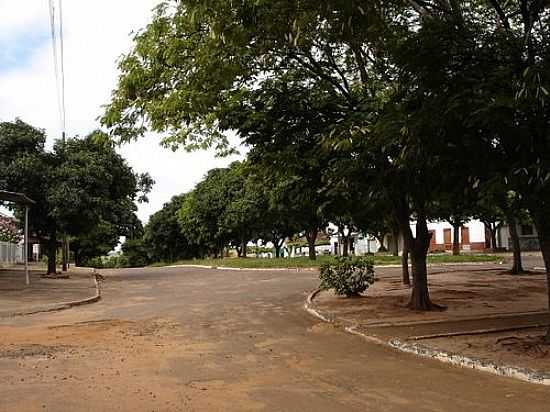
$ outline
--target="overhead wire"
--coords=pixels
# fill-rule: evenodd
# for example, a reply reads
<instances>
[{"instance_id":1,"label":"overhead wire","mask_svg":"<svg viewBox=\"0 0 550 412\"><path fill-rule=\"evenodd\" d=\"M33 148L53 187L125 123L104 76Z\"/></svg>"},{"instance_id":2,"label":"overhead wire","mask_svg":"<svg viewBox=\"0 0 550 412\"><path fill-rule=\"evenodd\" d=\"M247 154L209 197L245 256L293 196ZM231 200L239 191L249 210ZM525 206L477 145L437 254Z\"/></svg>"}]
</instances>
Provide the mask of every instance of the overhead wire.
<instances>
[{"instance_id":1,"label":"overhead wire","mask_svg":"<svg viewBox=\"0 0 550 412\"><path fill-rule=\"evenodd\" d=\"M65 139L66 125L66 119L65 96L65 84L64 61L64 47L63 24L63 17L62 0L59 0L59 28L60 50L60 67L61 89L61 102L62 124L62 129L63 139Z\"/></svg>"},{"instance_id":2,"label":"overhead wire","mask_svg":"<svg viewBox=\"0 0 550 412\"><path fill-rule=\"evenodd\" d=\"M54 63L54 71L56 86L56 95L60 126L63 138L65 135L66 119L65 100L65 86L64 63L64 51L63 30L62 7L62 0L59 0L59 41L60 53L58 53L58 43L56 25L56 10L54 0L48 0L49 6L50 27L51 31L52 50Z\"/></svg>"}]
</instances>

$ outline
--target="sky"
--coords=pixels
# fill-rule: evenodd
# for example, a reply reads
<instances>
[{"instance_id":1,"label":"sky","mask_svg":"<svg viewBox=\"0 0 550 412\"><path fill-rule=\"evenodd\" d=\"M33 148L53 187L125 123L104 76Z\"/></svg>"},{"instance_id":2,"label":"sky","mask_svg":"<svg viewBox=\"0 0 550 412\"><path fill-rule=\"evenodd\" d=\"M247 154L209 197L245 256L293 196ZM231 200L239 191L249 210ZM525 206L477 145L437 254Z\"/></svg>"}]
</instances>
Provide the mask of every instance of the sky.
<instances>
[{"instance_id":1,"label":"sky","mask_svg":"<svg viewBox=\"0 0 550 412\"><path fill-rule=\"evenodd\" d=\"M132 33L146 26L151 17L153 8L160 0L72 0L63 2L66 100L66 127L68 136L83 136L100 126L97 119L102 112L101 106L107 103L118 76L117 62L121 55L128 52L132 45ZM50 35L48 0L0 0L0 121L12 121L17 117L32 125L46 130L49 146L62 134L57 106L54 65ZM174 152L159 145L162 136L148 135L135 142L122 146L119 150L136 172L147 172L157 181L149 197L149 203L138 205L138 216L144 222L175 195L191 190L211 168L225 166L237 158L216 158L212 150L188 153L183 150Z\"/></svg>"}]
</instances>

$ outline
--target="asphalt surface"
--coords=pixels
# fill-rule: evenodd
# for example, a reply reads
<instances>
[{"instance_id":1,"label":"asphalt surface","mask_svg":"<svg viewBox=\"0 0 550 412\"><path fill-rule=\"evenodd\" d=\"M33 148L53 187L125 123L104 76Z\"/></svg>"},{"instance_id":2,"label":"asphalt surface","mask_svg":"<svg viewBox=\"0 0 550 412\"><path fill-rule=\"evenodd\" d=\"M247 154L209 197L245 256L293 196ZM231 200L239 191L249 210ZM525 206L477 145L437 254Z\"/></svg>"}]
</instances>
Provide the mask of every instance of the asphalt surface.
<instances>
[{"instance_id":1,"label":"asphalt surface","mask_svg":"<svg viewBox=\"0 0 550 412\"><path fill-rule=\"evenodd\" d=\"M184 268L152 268L104 271L103 299L98 303L61 312L0 321L0 411L238 411L255 410L280 411L545 411L550 401L550 388L456 367L406 354L368 342L312 318L303 308L305 297L318 283L315 272L277 271L226 271Z\"/></svg>"}]
</instances>

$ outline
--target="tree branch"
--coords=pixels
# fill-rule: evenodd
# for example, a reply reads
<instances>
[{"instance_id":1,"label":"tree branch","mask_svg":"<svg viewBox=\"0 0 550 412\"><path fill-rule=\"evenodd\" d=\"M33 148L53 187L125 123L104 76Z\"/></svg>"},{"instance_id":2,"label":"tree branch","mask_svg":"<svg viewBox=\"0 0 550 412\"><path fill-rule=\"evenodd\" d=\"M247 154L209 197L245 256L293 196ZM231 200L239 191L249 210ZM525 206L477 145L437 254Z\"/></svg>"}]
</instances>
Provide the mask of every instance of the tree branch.
<instances>
[{"instance_id":1,"label":"tree branch","mask_svg":"<svg viewBox=\"0 0 550 412\"><path fill-rule=\"evenodd\" d=\"M499 3L498 0L489 0L495 10L496 13L499 18L500 21L507 30L511 29L510 28L509 19Z\"/></svg>"},{"instance_id":2,"label":"tree branch","mask_svg":"<svg viewBox=\"0 0 550 412\"><path fill-rule=\"evenodd\" d=\"M316 74L320 77L328 81L335 86L346 99L353 105L354 101L350 93L338 82L331 76L326 74L316 61L309 56L305 55L309 62L306 61L297 54L299 53L294 53L293 56L302 66Z\"/></svg>"}]
</instances>

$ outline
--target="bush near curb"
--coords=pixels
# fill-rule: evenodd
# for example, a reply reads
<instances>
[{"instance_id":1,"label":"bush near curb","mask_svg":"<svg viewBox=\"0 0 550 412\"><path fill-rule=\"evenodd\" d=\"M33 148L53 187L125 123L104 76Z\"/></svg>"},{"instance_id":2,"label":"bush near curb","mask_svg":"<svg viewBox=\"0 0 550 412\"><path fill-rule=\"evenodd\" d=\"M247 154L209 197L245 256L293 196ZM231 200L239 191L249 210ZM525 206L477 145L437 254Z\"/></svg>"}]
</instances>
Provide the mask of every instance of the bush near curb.
<instances>
[{"instance_id":1,"label":"bush near curb","mask_svg":"<svg viewBox=\"0 0 550 412\"><path fill-rule=\"evenodd\" d=\"M340 296L352 297L356 297L367 290L375 281L374 272L374 263L372 259L366 258L356 258L338 257L334 263L327 263L320 266L320 273L319 277L321 281L321 288L330 289L334 289L336 294Z\"/></svg>"}]
</instances>

